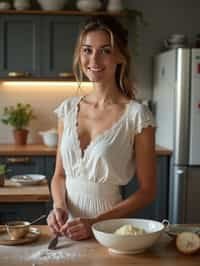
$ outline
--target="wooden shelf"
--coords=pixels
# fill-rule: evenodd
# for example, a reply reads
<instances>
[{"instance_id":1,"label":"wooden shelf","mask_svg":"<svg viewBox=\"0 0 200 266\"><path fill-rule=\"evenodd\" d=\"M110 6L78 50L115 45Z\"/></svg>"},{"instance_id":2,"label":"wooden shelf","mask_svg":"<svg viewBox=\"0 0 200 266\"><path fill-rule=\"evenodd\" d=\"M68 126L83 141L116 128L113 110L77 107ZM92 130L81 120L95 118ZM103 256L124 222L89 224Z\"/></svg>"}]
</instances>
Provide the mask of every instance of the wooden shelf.
<instances>
[{"instance_id":1,"label":"wooden shelf","mask_svg":"<svg viewBox=\"0 0 200 266\"><path fill-rule=\"evenodd\" d=\"M0 78L0 83L5 82L52 82L50 81L57 82L77 82L75 78L76 77L63 78L61 78L57 77L59 78L54 77L54 78L49 77L45 78L34 77L28 78L5 78L7 77L3 78L4 77ZM84 77L83 82L89 82L89 80L85 78Z\"/></svg>"},{"instance_id":2,"label":"wooden shelf","mask_svg":"<svg viewBox=\"0 0 200 266\"><path fill-rule=\"evenodd\" d=\"M127 14L124 10L124 12L110 12L104 11L88 12L84 12L76 10L63 10L55 11L37 10L22 10L8 9L6 10L0 10L0 14L22 14L41 15L55 15L80 16L94 16L99 15L118 16L127 16Z\"/></svg>"}]
</instances>

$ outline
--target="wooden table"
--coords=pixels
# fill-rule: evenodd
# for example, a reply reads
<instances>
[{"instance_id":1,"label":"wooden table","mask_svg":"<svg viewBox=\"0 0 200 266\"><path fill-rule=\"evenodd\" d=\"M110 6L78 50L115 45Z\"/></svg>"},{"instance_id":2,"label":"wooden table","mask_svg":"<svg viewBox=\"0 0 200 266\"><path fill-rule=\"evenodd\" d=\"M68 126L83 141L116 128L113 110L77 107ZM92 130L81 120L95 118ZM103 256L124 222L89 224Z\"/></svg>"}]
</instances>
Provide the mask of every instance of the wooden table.
<instances>
[{"instance_id":1,"label":"wooden table","mask_svg":"<svg viewBox=\"0 0 200 266\"><path fill-rule=\"evenodd\" d=\"M154 246L144 253L135 255L119 255L111 253L104 247L97 243L94 239L83 241L72 241L66 238L60 238L57 249L49 252L47 256L47 245L50 238L50 234L47 226L37 226L41 231L41 237L34 243L28 244L21 246L0 246L0 266L33 266L35 262L35 266L50 265L59 266L63 265L104 266L158 266L200 266L200 253L192 256L186 256L179 253L176 249L174 241L170 237L165 234L163 234L160 240Z\"/></svg>"},{"instance_id":2,"label":"wooden table","mask_svg":"<svg viewBox=\"0 0 200 266\"><path fill-rule=\"evenodd\" d=\"M3 202L8 202L6 203L13 202L13 203L20 202L46 202L50 200L50 195L48 186L47 182L43 182L42 184L33 186L22 186L10 181L11 180L7 180L6 179L4 187L0 187L0 203Z\"/></svg>"}]
</instances>

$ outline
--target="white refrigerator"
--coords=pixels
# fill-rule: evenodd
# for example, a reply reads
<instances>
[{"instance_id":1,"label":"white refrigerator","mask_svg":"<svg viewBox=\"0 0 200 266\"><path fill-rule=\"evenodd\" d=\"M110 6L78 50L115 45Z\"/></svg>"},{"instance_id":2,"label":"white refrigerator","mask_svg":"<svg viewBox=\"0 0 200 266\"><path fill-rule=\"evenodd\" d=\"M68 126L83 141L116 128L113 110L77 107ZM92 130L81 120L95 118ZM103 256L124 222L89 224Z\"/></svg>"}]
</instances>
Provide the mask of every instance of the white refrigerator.
<instances>
[{"instance_id":1,"label":"white refrigerator","mask_svg":"<svg viewBox=\"0 0 200 266\"><path fill-rule=\"evenodd\" d=\"M172 154L170 166L169 186L168 189L169 193L168 216L170 223L200 223L200 49L194 49L178 48L161 53L154 58L153 98L153 105L157 124L156 135L156 143L172 150Z\"/></svg>"}]
</instances>

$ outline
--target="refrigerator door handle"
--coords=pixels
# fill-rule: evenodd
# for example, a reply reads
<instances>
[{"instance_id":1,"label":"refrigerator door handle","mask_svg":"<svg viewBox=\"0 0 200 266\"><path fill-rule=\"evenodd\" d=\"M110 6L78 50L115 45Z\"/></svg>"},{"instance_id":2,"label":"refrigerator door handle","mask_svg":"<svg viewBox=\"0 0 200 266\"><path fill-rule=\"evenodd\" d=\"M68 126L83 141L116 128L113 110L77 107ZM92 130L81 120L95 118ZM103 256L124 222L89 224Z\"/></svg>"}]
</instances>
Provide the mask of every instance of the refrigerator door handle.
<instances>
[{"instance_id":1,"label":"refrigerator door handle","mask_svg":"<svg viewBox=\"0 0 200 266\"><path fill-rule=\"evenodd\" d=\"M171 223L183 223L185 222L186 212L186 199L187 191L186 193L187 188L186 184L187 180L187 168L185 167L174 167L174 175L171 177L173 178L172 183L170 194L171 194L169 205L170 205L169 214L169 219Z\"/></svg>"}]
</instances>

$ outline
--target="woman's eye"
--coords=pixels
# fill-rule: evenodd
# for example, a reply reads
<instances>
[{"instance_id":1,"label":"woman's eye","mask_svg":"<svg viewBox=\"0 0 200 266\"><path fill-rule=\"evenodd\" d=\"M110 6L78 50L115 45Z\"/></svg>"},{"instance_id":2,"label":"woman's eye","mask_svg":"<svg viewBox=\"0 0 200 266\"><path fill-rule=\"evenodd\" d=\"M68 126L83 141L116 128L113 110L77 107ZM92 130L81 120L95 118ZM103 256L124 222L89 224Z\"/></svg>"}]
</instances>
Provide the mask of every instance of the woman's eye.
<instances>
[{"instance_id":1,"label":"woman's eye","mask_svg":"<svg viewBox=\"0 0 200 266\"><path fill-rule=\"evenodd\" d=\"M83 51L84 54L91 54L92 52L93 51L89 48L84 48Z\"/></svg>"},{"instance_id":2,"label":"woman's eye","mask_svg":"<svg viewBox=\"0 0 200 266\"><path fill-rule=\"evenodd\" d=\"M110 54L111 52L110 48L102 48L101 50L102 54Z\"/></svg>"}]
</instances>

